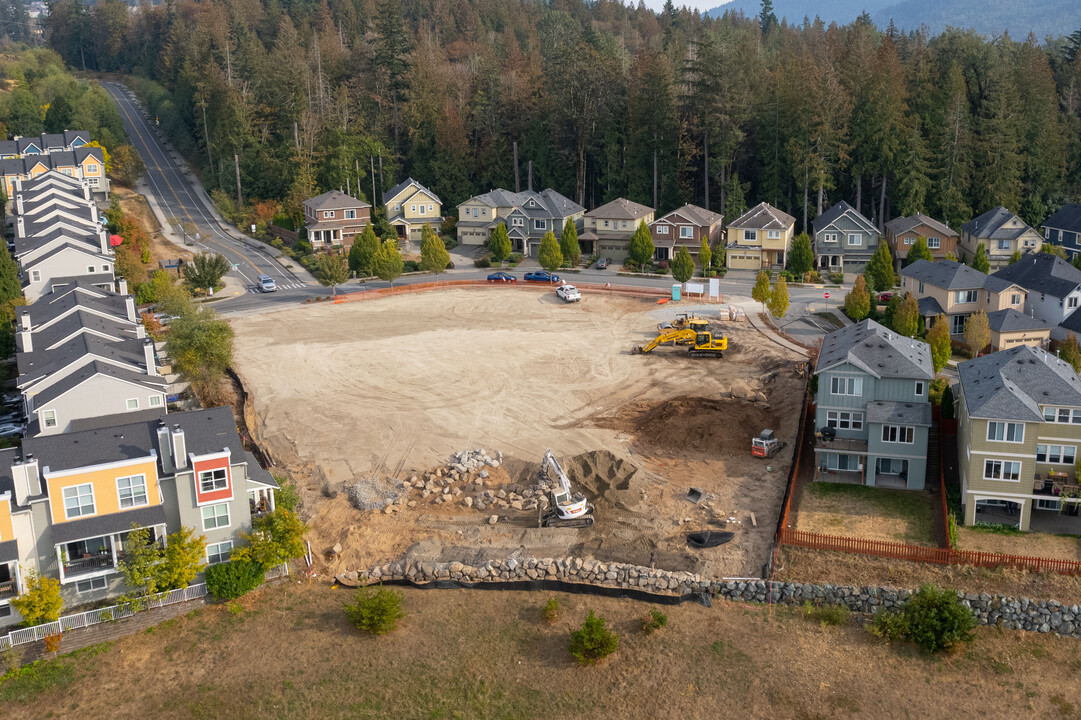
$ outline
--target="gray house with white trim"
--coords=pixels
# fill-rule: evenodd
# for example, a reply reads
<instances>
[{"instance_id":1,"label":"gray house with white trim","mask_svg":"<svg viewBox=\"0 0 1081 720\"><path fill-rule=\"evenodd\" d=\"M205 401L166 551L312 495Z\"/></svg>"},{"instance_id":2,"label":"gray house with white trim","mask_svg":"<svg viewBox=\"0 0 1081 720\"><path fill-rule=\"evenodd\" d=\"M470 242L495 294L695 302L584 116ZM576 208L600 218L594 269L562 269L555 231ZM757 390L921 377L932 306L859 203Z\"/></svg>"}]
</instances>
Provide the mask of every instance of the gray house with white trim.
<instances>
[{"instance_id":1,"label":"gray house with white trim","mask_svg":"<svg viewBox=\"0 0 1081 720\"><path fill-rule=\"evenodd\" d=\"M864 271L880 240L880 234L875 225L846 202L841 200L812 221L816 265L820 272L839 272L859 274Z\"/></svg>"}]
</instances>

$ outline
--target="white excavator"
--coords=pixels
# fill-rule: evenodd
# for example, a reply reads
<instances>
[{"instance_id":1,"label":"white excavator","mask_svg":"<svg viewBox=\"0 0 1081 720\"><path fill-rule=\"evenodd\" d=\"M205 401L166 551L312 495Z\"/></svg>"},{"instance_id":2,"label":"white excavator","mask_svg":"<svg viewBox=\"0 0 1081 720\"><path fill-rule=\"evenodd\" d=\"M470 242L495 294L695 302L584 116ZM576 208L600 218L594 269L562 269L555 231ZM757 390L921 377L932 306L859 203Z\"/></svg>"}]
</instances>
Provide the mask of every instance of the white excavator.
<instances>
[{"instance_id":1,"label":"white excavator","mask_svg":"<svg viewBox=\"0 0 1081 720\"><path fill-rule=\"evenodd\" d=\"M593 514L594 506L580 493L574 493L569 478L549 448L544 455L541 466L540 475L550 485L556 485L549 492L549 507L540 514L540 527L566 527L571 528L590 527L594 522Z\"/></svg>"}]
</instances>

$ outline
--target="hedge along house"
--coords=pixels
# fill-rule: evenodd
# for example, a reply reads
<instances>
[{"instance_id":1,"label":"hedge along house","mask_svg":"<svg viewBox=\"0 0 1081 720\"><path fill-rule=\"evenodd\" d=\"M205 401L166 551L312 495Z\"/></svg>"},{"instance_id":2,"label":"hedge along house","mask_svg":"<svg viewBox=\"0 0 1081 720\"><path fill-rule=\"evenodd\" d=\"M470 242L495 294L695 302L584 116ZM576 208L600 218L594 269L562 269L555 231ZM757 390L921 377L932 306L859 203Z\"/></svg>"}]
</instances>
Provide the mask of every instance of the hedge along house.
<instances>
[{"instance_id":1,"label":"hedge along house","mask_svg":"<svg viewBox=\"0 0 1081 720\"><path fill-rule=\"evenodd\" d=\"M1068 363L1045 351L1022 345L959 364L958 405L958 456L965 524L985 523L1014 525L1020 529L1073 534L1081 533L1081 520L1078 516L1078 498L1081 494L1075 467L1078 447L1081 443L1081 381Z\"/></svg>"},{"instance_id":2,"label":"hedge along house","mask_svg":"<svg viewBox=\"0 0 1081 720\"><path fill-rule=\"evenodd\" d=\"M871 320L866 320L826 335L815 370L818 380L815 415L815 480L867 485L898 489L923 490L925 483L928 432L931 425L931 407L928 397L929 383L934 377L929 346L921 341L901 336Z\"/></svg>"}]
</instances>

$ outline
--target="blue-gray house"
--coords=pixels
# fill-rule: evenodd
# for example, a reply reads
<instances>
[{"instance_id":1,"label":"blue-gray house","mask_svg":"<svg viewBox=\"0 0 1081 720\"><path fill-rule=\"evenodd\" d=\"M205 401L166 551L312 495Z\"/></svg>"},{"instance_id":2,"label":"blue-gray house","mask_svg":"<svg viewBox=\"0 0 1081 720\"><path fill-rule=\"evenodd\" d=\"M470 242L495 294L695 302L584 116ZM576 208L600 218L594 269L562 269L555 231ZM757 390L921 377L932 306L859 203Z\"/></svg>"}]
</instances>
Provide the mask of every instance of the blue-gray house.
<instances>
[{"instance_id":1,"label":"blue-gray house","mask_svg":"<svg viewBox=\"0 0 1081 720\"><path fill-rule=\"evenodd\" d=\"M931 421L931 407L928 396L930 381L935 378L928 343L899 335L871 320L866 320L831 333L824 340L815 370L818 383L816 398L815 479L828 482L843 482L900 489L922 490L925 485L927 442Z\"/></svg>"},{"instance_id":2,"label":"blue-gray house","mask_svg":"<svg viewBox=\"0 0 1081 720\"><path fill-rule=\"evenodd\" d=\"M1047 218L1042 225L1044 239L1050 244L1062 246L1066 251L1068 259L1073 260L1081 251L1081 204L1068 203Z\"/></svg>"}]
</instances>

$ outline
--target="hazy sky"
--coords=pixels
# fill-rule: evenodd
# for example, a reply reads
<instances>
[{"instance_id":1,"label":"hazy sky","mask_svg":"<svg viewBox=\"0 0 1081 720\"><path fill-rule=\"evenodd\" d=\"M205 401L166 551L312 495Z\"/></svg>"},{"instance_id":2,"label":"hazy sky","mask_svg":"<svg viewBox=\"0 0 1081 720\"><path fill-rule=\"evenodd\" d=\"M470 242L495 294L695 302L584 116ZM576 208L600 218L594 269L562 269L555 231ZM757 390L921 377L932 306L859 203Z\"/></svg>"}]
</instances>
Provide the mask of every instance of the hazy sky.
<instances>
[{"instance_id":1,"label":"hazy sky","mask_svg":"<svg viewBox=\"0 0 1081 720\"><path fill-rule=\"evenodd\" d=\"M678 7L686 6L703 12L710 10L727 2L729 0L673 0L674 4ZM665 0L645 0L646 6L658 11L663 7ZM637 4L637 0L630 0L633 4ZM624 0L625 4L629 0Z\"/></svg>"}]
</instances>

